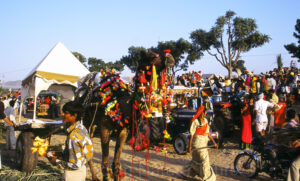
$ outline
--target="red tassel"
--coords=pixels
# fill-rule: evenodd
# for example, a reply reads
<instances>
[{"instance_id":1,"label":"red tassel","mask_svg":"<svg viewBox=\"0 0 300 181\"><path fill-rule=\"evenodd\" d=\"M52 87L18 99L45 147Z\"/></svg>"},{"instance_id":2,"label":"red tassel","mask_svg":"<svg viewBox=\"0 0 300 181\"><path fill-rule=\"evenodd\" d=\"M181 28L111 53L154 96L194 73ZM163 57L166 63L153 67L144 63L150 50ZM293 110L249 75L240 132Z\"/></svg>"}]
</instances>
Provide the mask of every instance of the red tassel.
<instances>
[{"instance_id":1,"label":"red tassel","mask_svg":"<svg viewBox=\"0 0 300 181\"><path fill-rule=\"evenodd\" d=\"M166 80L165 69L161 72L161 79L160 84L160 88L163 88L164 85Z\"/></svg>"},{"instance_id":2,"label":"red tassel","mask_svg":"<svg viewBox=\"0 0 300 181\"><path fill-rule=\"evenodd\" d=\"M165 96L162 100L163 106L167 105L168 101L166 97Z\"/></svg>"},{"instance_id":3,"label":"red tassel","mask_svg":"<svg viewBox=\"0 0 300 181\"><path fill-rule=\"evenodd\" d=\"M120 178L124 178L125 176L125 172L124 174L123 170L120 170L118 174L119 179Z\"/></svg>"},{"instance_id":4,"label":"red tassel","mask_svg":"<svg viewBox=\"0 0 300 181\"><path fill-rule=\"evenodd\" d=\"M140 83L145 84L147 83L147 81L145 77L145 72L143 71L141 76L139 78Z\"/></svg>"},{"instance_id":5,"label":"red tassel","mask_svg":"<svg viewBox=\"0 0 300 181\"><path fill-rule=\"evenodd\" d=\"M135 142L135 137L132 137L128 142L128 143L132 148Z\"/></svg>"}]
</instances>

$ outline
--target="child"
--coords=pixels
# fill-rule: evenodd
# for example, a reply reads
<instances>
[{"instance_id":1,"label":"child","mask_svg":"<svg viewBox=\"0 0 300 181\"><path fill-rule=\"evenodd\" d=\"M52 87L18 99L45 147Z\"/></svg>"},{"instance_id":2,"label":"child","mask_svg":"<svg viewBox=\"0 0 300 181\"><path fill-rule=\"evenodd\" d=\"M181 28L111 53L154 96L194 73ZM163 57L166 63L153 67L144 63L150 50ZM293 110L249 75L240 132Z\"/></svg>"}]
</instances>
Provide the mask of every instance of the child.
<instances>
[{"instance_id":1,"label":"child","mask_svg":"<svg viewBox=\"0 0 300 181\"><path fill-rule=\"evenodd\" d=\"M67 103L63 107L63 112L61 116L63 117L63 122L67 124L67 137L65 149L62 155L63 155L61 160L54 156L54 153L50 152L47 155L47 156L51 163L57 165L61 168L65 170L65 172L63 176L65 181L84 181L86 177L86 168L85 164L92 158L93 154L93 147L92 142L86 129L80 122L81 114L83 109L81 105L72 101Z\"/></svg>"}]
</instances>

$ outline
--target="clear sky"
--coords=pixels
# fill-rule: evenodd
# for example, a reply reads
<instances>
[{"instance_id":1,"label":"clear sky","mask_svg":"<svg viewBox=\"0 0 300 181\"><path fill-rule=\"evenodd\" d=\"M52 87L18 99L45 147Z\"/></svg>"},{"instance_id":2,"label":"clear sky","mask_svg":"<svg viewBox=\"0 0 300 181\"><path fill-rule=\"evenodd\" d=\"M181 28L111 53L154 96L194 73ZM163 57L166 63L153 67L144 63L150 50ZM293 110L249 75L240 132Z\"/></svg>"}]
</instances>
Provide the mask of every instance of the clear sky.
<instances>
[{"instance_id":1,"label":"clear sky","mask_svg":"<svg viewBox=\"0 0 300 181\"><path fill-rule=\"evenodd\" d=\"M268 44L253 50L246 54L242 55L242 59L246 61L245 66L256 73L264 72L277 66L276 59L277 54L282 55L284 65L288 66L292 58L282 45L297 41L292 35L295 30L296 18L300 19L300 0L251 0L246 1L240 0L166 0L114 0L110 1L92 0L45 0L39 1L35 0L17 1L2 0L0 4L0 77L1 81L22 80L31 71L59 41L63 43L70 51L76 51L87 57L102 58L105 62L118 60L123 56L128 54L128 47L133 46L142 46L146 48L157 45L157 41L168 41L183 38L190 41L189 37L191 32L197 29L209 30L214 24L217 17L224 15L227 10L231 10L241 17L255 19L260 32L269 35L272 39ZM227 70L220 65L210 55L206 55L189 68L192 70L201 70L205 73L227 74ZM126 70L122 74L126 74L130 72Z\"/></svg>"}]
</instances>

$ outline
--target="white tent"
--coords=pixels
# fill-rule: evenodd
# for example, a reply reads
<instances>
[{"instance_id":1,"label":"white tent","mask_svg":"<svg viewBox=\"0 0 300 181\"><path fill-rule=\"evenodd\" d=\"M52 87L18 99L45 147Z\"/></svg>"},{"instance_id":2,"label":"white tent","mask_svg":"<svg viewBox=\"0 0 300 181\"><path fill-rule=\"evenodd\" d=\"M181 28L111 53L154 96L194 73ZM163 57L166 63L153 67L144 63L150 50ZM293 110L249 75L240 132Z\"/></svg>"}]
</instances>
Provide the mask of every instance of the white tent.
<instances>
[{"instance_id":1,"label":"white tent","mask_svg":"<svg viewBox=\"0 0 300 181\"><path fill-rule=\"evenodd\" d=\"M34 103L36 103L37 97L42 90L45 90L59 92L62 96L64 98L72 100L74 97L74 88L77 88L77 82L78 78L85 75L89 73L89 71L69 50L60 42L56 44L56 45L46 56L26 77L22 82L22 87L21 91L22 99L22 104L26 98L30 97L34 97ZM34 105L34 109L33 120L36 116L36 105Z\"/></svg>"}]
</instances>

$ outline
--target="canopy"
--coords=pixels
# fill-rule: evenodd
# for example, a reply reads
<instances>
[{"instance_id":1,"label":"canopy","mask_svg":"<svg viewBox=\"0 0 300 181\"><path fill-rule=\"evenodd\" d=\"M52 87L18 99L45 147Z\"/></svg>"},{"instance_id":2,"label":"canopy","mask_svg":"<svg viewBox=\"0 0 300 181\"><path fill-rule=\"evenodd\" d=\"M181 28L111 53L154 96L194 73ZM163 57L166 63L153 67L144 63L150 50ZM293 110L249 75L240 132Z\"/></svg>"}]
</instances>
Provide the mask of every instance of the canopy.
<instances>
[{"instance_id":1,"label":"canopy","mask_svg":"<svg viewBox=\"0 0 300 181\"><path fill-rule=\"evenodd\" d=\"M85 75L89 73L89 71L69 50L60 42L55 45L45 57L26 77L22 82L22 87L21 92L22 98L22 102L29 97L34 97L36 104L36 99L39 94L42 90L46 90L59 92L62 96L64 98L72 100L74 97L74 89L77 88L77 82L78 78ZM34 114L33 119L35 119L36 106L34 106Z\"/></svg>"}]
</instances>

